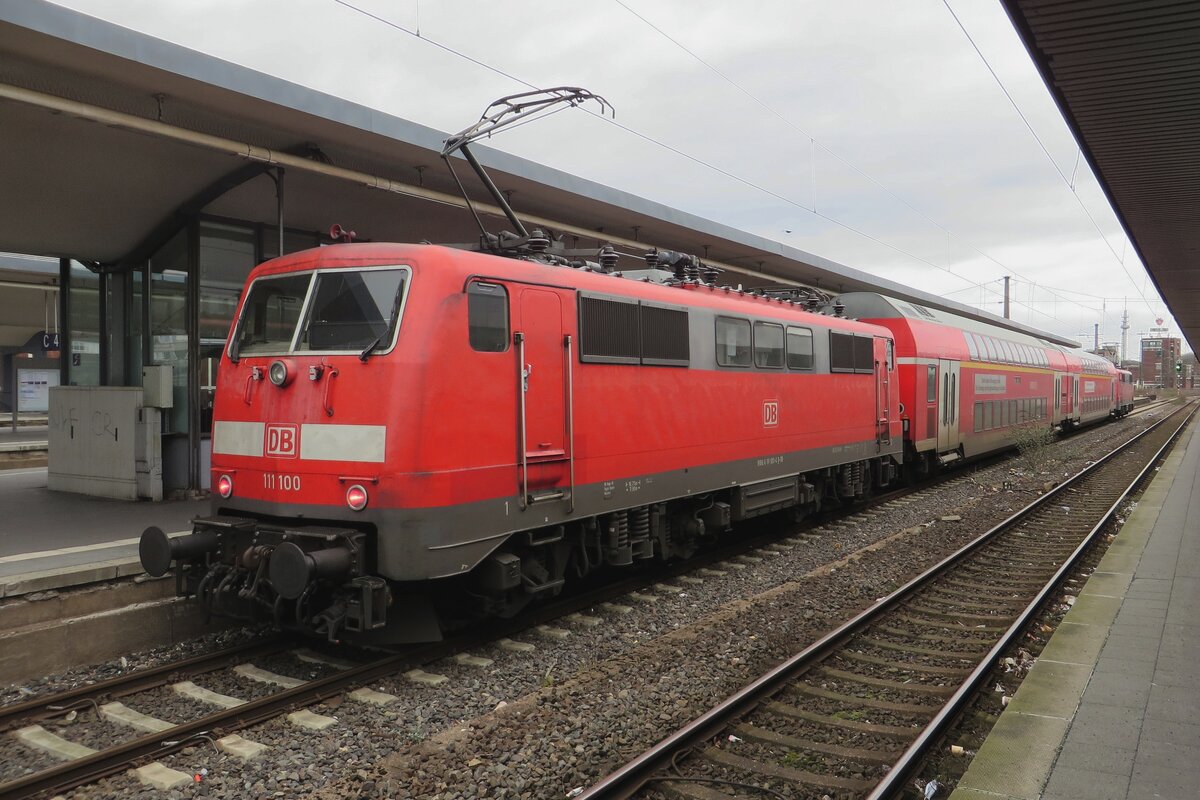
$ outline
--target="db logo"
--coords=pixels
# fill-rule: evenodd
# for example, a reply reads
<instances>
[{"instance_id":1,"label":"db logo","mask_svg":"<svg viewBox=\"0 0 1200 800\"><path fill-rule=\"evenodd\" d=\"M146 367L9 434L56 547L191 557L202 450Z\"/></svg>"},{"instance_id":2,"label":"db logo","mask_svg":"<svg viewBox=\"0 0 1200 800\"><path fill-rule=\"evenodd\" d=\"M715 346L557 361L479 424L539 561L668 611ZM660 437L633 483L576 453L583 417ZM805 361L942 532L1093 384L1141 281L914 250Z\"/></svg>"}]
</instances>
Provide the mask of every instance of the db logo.
<instances>
[{"instance_id":1,"label":"db logo","mask_svg":"<svg viewBox=\"0 0 1200 800\"><path fill-rule=\"evenodd\" d=\"M298 441L299 437L298 426L294 424L268 424L265 431L264 455L285 458L295 458L298 454Z\"/></svg>"},{"instance_id":2,"label":"db logo","mask_svg":"<svg viewBox=\"0 0 1200 800\"><path fill-rule=\"evenodd\" d=\"M770 427L777 426L779 422L779 403L775 400L768 400L763 402L763 423L764 427Z\"/></svg>"}]
</instances>

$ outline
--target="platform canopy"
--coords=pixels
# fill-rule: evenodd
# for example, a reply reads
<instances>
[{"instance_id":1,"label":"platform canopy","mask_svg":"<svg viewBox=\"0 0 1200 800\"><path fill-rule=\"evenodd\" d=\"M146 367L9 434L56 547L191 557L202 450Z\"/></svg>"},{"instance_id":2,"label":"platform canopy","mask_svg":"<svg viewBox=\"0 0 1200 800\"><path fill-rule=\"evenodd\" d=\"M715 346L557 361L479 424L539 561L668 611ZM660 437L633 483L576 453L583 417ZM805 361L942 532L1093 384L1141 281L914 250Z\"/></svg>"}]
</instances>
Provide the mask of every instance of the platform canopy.
<instances>
[{"instance_id":1,"label":"platform canopy","mask_svg":"<svg viewBox=\"0 0 1200 800\"><path fill-rule=\"evenodd\" d=\"M142 262L179 228L182 219L200 213L271 225L277 220L275 167L284 167L283 220L288 228L321 231L342 222L370 240L470 242L479 235L437 154L447 134L38 0L0 5L0 186L0 251L67 257L105 266ZM1073 342L869 274L827 259L504 153L479 147L475 151L526 222L577 237L581 248L611 241L622 253L639 254L654 246L696 254L727 270L721 281L752 286L797 282L833 292L872 290L1068 344ZM634 259L622 259L620 268L636 267Z\"/></svg>"},{"instance_id":2,"label":"platform canopy","mask_svg":"<svg viewBox=\"0 0 1200 800\"><path fill-rule=\"evenodd\" d=\"M1092 3L1075 0L1003 0L1004 5L1153 281L1194 351L1200 344L1200 0L1106 0Z\"/></svg>"}]
</instances>

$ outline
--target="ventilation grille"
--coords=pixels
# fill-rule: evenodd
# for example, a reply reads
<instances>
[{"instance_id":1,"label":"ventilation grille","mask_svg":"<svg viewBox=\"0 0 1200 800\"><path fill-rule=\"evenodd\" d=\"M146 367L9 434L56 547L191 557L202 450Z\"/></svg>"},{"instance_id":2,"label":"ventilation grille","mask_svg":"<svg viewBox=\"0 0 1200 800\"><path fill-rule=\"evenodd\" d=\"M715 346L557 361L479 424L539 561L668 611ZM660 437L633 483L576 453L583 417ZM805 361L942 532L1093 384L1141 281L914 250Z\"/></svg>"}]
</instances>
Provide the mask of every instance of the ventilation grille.
<instances>
[{"instance_id":1,"label":"ventilation grille","mask_svg":"<svg viewBox=\"0 0 1200 800\"><path fill-rule=\"evenodd\" d=\"M830 367L832 372L873 373L873 338L849 335L830 331Z\"/></svg>"},{"instance_id":2,"label":"ventilation grille","mask_svg":"<svg viewBox=\"0 0 1200 800\"><path fill-rule=\"evenodd\" d=\"M641 349L639 317L639 307L636 301L628 302L585 296L581 296L579 301L580 319L580 356L582 360L591 362L636 364L641 362Z\"/></svg>"},{"instance_id":3,"label":"ventilation grille","mask_svg":"<svg viewBox=\"0 0 1200 800\"><path fill-rule=\"evenodd\" d=\"M672 365L687 366L690 361L688 314L686 310L641 305L641 351L642 363L652 365Z\"/></svg>"}]
</instances>

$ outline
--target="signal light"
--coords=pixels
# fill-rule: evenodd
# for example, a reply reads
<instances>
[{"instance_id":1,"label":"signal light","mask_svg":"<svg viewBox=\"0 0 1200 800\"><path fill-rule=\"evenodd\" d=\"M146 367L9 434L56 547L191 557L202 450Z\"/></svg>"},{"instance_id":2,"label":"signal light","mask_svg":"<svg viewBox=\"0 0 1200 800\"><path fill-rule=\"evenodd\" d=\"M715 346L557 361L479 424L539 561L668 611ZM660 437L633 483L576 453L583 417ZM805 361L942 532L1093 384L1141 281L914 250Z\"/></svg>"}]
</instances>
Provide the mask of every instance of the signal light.
<instances>
[{"instance_id":1,"label":"signal light","mask_svg":"<svg viewBox=\"0 0 1200 800\"><path fill-rule=\"evenodd\" d=\"M218 495L223 498L231 497L233 488L232 479L228 474L219 476L217 484Z\"/></svg>"},{"instance_id":2,"label":"signal light","mask_svg":"<svg viewBox=\"0 0 1200 800\"><path fill-rule=\"evenodd\" d=\"M362 486L357 484L348 488L346 494L346 501L348 506L355 511L361 511L366 507L369 500L367 490Z\"/></svg>"}]
</instances>

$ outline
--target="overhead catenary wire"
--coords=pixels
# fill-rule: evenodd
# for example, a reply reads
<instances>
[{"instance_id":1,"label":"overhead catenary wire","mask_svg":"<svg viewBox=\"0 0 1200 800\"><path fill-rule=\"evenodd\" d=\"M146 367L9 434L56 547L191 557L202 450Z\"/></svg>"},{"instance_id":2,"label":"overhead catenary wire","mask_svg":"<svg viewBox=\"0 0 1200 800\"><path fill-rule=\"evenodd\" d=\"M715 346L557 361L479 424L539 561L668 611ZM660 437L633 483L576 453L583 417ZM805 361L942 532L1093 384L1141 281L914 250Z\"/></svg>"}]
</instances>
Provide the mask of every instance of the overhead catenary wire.
<instances>
[{"instance_id":1,"label":"overhead catenary wire","mask_svg":"<svg viewBox=\"0 0 1200 800\"><path fill-rule=\"evenodd\" d=\"M1145 294L1125 265L1123 257L1118 254L1076 191L1074 176L1068 178L1058 164L1016 101L990 63L950 4L949 0L941 0L968 41L1045 155L1070 190L1073 196L1104 244L1112 254L1132 284L1151 313L1155 312Z\"/></svg>"},{"instance_id":2,"label":"overhead catenary wire","mask_svg":"<svg viewBox=\"0 0 1200 800\"><path fill-rule=\"evenodd\" d=\"M952 231L915 206L876 178L825 145L817 141L813 135L778 111L768 103L642 14L629 6L625 0L612 0L618 5L769 113L804 138L809 139L813 152L812 161L813 207L805 210L820 216L816 209L815 166L815 148L819 147L839 162L878 187L894 199L935 227L944 232L948 238L953 237L970 250L988 260L1012 275L1032 283L1031 279L1003 263L993 256L967 241L962 236L955 237ZM950 270L950 257L948 249L945 270L958 277L964 277ZM1070 182L1074 192L1074 174ZM1034 131L1026 119L1027 126ZM856 233L862 233L850 227Z\"/></svg>"},{"instance_id":3,"label":"overhead catenary wire","mask_svg":"<svg viewBox=\"0 0 1200 800\"><path fill-rule=\"evenodd\" d=\"M787 204L807 212L900 254L952 275L968 283L972 280L945 267L872 235L736 174L608 117L601 116L589 109L578 107L578 110L597 118L647 142L671 152L683 158ZM528 88L537 89L536 85L502 69L475 58L397 23L360 7L346 0L332 0L337 4L471 63Z\"/></svg>"},{"instance_id":4,"label":"overhead catenary wire","mask_svg":"<svg viewBox=\"0 0 1200 800\"><path fill-rule=\"evenodd\" d=\"M815 204L811 207L662 141L650 135L585 108L578 110L603 120L629 134L691 162L786 204L804 211L876 244L952 276L972 286L977 285L975 280L950 268L948 256L946 265L941 265L817 210ZM789 120L751 92L620 0L614 0L624 9L642 21L803 136L809 138L812 149L818 147L855 172L871 182L950 237L954 234L871 175L819 142L802 128ZM527 88L536 90L538 86L507 71L354 4L348 0L333 0L339 5ZM971 251L990 261L1007 272L1030 283L1034 282L979 248L957 237ZM1053 320L1062 321L1057 315L1051 315L1015 299L1015 304ZM1112 249L1093 219L1093 224L1107 245ZM1076 304L1075 300L1060 295L1064 302ZM1150 306L1143 293L1142 300ZM1056 293L1047 286L1046 291Z\"/></svg>"}]
</instances>

